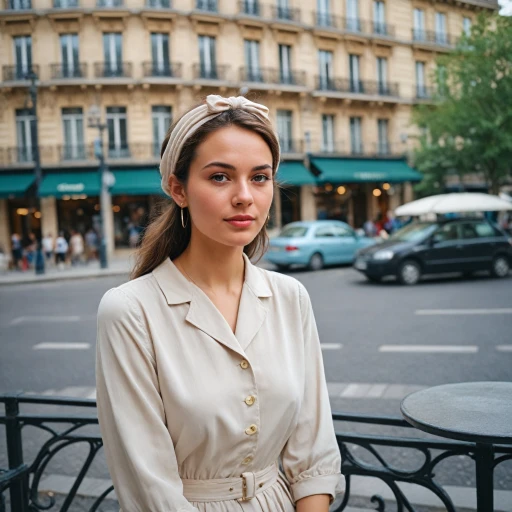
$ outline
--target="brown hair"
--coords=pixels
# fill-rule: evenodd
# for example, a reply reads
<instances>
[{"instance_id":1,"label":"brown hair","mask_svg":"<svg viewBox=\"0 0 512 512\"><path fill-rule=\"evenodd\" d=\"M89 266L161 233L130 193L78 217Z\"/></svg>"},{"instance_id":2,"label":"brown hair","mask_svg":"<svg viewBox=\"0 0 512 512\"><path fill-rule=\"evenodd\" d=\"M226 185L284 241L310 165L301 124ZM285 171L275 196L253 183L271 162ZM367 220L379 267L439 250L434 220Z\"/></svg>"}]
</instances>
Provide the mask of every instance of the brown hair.
<instances>
[{"instance_id":1,"label":"brown hair","mask_svg":"<svg viewBox=\"0 0 512 512\"><path fill-rule=\"evenodd\" d=\"M184 213L187 220L185 229L182 225L180 208L172 199L157 216L153 219L145 230L141 244L136 253L136 261L131 276L132 280L151 272L167 258L175 259L184 251L190 242L191 234L191 223L188 210ZM271 124L242 109L230 109L202 125L199 129L186 140L177 161L175 175L184 186L187 182L190 166L196 154L196 149L205 139L208 135L221 128L229 126L237 126L259 134L267 144L272 153L273 163L273 175L275 175L279 162L279 144ZM265 224L253 241L244 247L244 253L250 258L254 257L261 258L267 247L268 237ZM161 157L169 140L170 136L178 121L169 128L161 147Z\"/></svg>"}]
</instances>

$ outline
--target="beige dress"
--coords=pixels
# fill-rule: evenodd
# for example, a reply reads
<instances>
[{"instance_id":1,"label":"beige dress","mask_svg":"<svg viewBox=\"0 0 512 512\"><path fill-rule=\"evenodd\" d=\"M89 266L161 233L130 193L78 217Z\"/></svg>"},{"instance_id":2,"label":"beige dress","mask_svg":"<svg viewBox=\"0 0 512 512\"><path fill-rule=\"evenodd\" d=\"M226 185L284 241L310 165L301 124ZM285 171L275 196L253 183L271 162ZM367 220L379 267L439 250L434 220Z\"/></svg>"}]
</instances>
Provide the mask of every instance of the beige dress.
<instances>
[{"instance_id":1,"label":"beige dress","mask_svg":"<svg viewBox=\"0 0 512 512\"><path fill-rule=\"evenodd\" d=\"M123 512L291 512L300 498L315 494L335 495L343 491L340 454L336 443L317 330L309 297L302 284L290 277L258 268L245 256L245 276L235 333L204 292L186 279L169 259L149 274L108 291L99 306L96 368L98 415L109 469ZM257 494L247 501L226 497L194 500L193 488L222 489L221 483L266 470L256 482ZM279 459L285 472L265 484L269 469Z\"/></svg>"}]
</instances>

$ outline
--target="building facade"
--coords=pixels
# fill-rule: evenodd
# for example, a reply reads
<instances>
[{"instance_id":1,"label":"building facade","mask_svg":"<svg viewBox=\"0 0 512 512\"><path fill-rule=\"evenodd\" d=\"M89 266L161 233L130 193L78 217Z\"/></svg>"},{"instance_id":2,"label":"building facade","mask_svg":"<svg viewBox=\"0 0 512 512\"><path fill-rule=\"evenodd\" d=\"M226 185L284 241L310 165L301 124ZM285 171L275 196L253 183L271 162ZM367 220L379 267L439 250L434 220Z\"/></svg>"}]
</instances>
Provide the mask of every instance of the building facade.
<instances>
[{"instance_id":1,"label":"building facade","mask_svg":"<svg viewBox=\"0 0 512 512\"><path fill-rule=\"evenodd\" d=\"M96 227L99 216L98 129L87 126L91 107L100 111L105 125L105 158L115 178L107 219L109 249L128 246L131 234L145 225L151 212L161 201L158 170L160 145L172 120L209 94L243 95L267 105L279 134L283 156L278 175L282 187L276 197L272 222L275 228L298 219L340 218L359 228L364 222L413 197L411 184L422 177L408 166L406 157L415 141L410 112L415 103L430 101L436 54L450 51L463 31L468 31L478 11L499 8L494 0L443 1L439 0L277 0L265 3L253 0L3 0L0 23L0 245L9 249L11 233L51 233ZM34 184L34 132L36 127L42 175L38 203L29 198ZM30 71L37 76L37 124L28 92Z\"/></svg>"}]
</instances>

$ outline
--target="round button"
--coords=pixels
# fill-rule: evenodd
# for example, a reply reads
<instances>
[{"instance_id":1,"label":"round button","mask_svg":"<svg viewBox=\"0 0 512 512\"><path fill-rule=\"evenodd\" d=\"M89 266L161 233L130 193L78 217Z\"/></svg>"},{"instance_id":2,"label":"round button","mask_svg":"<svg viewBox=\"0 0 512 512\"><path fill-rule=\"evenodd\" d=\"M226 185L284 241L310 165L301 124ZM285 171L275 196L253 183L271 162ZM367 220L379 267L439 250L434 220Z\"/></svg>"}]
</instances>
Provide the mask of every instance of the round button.
<instances>
[{"instance_id":1,"label":"round button","mask_svg":"<svg viewBox=\"0 0 512 512\"><path fill-rule=\"evenodd\" d=\"M244 459L243 458L242 464L245 465L246 465L252 462L253 458L250 456L249 456Z\"/></svg>"},{"instance_id":2,"label":"round button","mask_svg":"<svg viewBox=\"0 0 512 512\"><path fill-rule=\"evenodd\" d=\"M245 431L245 433L248 435L252 435L256 433L257 431L257 425L253 424L252 423Z\"/></svg>"},{"instance_id":3,"label":"round button","mask_svg":"<svg viewBox=\"0 0 512 512\"><path fill-rule=\"evenodd\" d=\"M245 402L248 406L252 406L255 402L256 398L254 396L250 395L246 397Z\"/></svg>"},{"instance_id":4,"label":"round button","mask_svg":"<svg viewBox=\"0 0 512 512\"><path fill-rule=\"evenodd\" d=\"M244 360L242 360L240 364L240 365L242 369L246 369L250 366L249 365L248 361Z\"/></svg>"}]
</instances>

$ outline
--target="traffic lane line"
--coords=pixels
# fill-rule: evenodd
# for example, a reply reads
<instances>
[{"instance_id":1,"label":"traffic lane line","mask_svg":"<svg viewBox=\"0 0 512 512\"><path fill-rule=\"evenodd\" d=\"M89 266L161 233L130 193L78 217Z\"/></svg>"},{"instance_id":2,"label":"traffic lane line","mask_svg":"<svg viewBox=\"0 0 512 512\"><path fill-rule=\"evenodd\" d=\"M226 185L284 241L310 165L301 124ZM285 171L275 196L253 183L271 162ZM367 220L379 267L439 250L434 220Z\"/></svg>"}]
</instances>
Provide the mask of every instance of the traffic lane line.
<instances>
[{"instance_id":1,"label":"traffic lane line","mask_svg":"<svg viewBox=\"0 0 512 512\"><path fill-rule=\"evenodd\" d=\"M33 350L87 350L92 346L88 343L78 343L56 342L46 342L44 343L40 343L33 346Z\"/></svg>"},{"instance_id":2,"label":"traffic lane line","mask_svg":"<svg viewBox=\"0 0 512 512\"><path fill-rule=\"evenodd\" d=\"M478 353L478 346L466 346L444 345L381 345L379 348L379 352L408 353Z\"/></svg>"},{"instance_id":3,"label":"traffic lane line","mask_svg":"<svg viewBox=\"0 0 512 512\"><path fill-rule=\"evenodd\" d=\"M512 308L492 308L488 309L431 309L416 310L415 314L419 316L448 316L471 315L505 315L512 314Z\"/></svg>"}]
</instances>

